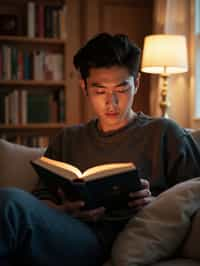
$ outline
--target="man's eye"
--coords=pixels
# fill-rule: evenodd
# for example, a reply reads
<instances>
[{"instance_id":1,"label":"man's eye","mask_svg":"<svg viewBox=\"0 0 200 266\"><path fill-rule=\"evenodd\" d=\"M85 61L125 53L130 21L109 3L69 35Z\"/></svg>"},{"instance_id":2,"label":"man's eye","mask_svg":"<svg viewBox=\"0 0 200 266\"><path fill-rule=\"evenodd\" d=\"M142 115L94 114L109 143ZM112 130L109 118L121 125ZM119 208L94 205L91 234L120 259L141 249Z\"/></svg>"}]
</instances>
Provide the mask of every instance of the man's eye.
<instances>
[{"instance_id":1,"label":"man's eye","mask_svg":"<svg viewBox=\"0 0 200 266\"><path fill-rule=\"evenodd\" d=\"M105 90L103 90L99 89L101 90L96 90L95 93L98 94L104 94L105 92Z\"/></svg>"},{"instance_id":2,"label":"man's eye","mask_svg":"<svg viewBox=\"0 0 200 266\"><path fill-rule=\"evenodd\" d=\"M124 86L126 87L119 87L117 90L117 92L122 93L124 93L128 91L128 86Z\"/></svg>"}]
</instances>

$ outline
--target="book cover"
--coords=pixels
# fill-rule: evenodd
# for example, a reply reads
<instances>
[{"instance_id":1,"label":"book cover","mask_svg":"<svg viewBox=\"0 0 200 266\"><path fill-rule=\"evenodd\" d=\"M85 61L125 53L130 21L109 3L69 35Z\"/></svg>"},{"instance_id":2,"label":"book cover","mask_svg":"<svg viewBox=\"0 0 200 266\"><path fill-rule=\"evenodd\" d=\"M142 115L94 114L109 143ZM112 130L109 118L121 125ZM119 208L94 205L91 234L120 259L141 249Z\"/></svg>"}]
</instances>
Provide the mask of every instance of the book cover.
<instances>
[{"instance_id":1,"label":"book cover","mask_svg":"<svg viewBox=\"0 0 200 266\"><path fill-rule=\"evenodd\" d=\"M133 163L121 163L105 164L87 169L82 175L79 169L69 164L49 159L45 157L41 157L41 158L31 162L31 163L38 174L44 181L48 187L50 192L57 196L58 187L62 188L68 199L73 200L83 200L85 203L84 209L91 209L103 206L105 207L108 213L124 210L128 210L129 193L134 192L141 189L141 185L137 170Z\"/></svg>"}]
</instances>

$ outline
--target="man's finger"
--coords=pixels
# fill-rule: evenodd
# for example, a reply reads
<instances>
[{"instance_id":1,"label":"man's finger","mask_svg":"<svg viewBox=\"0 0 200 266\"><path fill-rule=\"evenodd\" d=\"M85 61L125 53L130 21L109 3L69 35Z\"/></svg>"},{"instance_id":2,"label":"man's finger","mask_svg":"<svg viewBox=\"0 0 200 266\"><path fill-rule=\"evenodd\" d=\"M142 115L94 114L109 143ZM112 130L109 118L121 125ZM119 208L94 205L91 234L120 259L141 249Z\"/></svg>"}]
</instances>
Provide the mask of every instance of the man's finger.
<instances>
[{"instance_id":1,"label":"man's finger","mask_svg":"<svg viewBox=\"0 0 200 266\"><path fill-rule=\"evenodd\" d=\"M72 213L79 210L83 207L85 203L82 201L73 201L75 202L69 201L65 201L61 206L61 208L65 210L70 213Z\"/></svg>"},{"instance_id":2,"label":"man's finger","mask_svg":"<svg viewBox=\"0 0 200 266\"><path fill-rule=\"evenodd\" d=\"M141 207L146 205L152 201L152 197L146 197L144 198L135 199L135 200L129 202L128 205L130 207L135 207L133 208L137 207Z\"/></svg>"},{"instance_id":3,"label":"man's finger","mask_svg":"<svg viewBox=\"0 0 200 266\"><path fill-rule=\"evenodd\" d=\"M130 192L129 195L131 198L137 198L150 197L151 195L151 191L148 189L144 189L139 191L134 192Z\"/></svg>"},{"instance_id":4,"label":"man's finger","mask_svg":"<svg viewBox=\"0 0 200 266\"><path fill-rule=\"evenodd\" d=\"M143 188L146 189L150 189L150 185L148 180L141 178L140 180Z\"/></svg>"},{"instance_id":5,"label":"man's finger","mask_svg":"<svg viewBox=\"0 0 200 266\"><path fill-rule=\"evenodd\" d=\"M75 213L74 212L74 216L83 220L91 221L95 221L99 219L104 213L105 212L105 208L103 207L99 207L101 208L92 209L94 210L84 211L79 211Z\"/></svg>"}]
</instances>

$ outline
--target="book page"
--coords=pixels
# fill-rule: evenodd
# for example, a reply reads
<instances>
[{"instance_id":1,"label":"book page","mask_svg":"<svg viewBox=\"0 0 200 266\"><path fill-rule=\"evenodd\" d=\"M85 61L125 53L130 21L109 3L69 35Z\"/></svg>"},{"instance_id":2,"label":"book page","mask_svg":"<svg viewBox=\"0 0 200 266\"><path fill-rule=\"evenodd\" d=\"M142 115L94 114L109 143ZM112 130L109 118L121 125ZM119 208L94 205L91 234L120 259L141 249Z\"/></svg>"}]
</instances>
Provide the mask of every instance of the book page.
<instances>
[{"instance_id":1,"label":"book page","mask_svg":"<svg viewBox=\"0 0 200 266\"><path fill-rule=\"evenodd\" d=\"M122 173L128 171L130 171L137 168L135 166L132 162L127 162L129 163L115 163L99 165L88 169L83 173L82 178L84 178L84 180L91 180L100 178L115 174Z\"/></svg>"},{"instance_id":2,"label":"book page","mask_svg":"<svg viewBox=\"0 0 200 266\"><path fill-rule=\"evenodd\" d=\"M38 164L58 174L59 174L67 179L73 180L81 177L82 175L81 171L76 167L70 164L63 162L57 161L43 156L38 159L40 160L36 160L37 164Z\"/></svg>"}]
</instances>

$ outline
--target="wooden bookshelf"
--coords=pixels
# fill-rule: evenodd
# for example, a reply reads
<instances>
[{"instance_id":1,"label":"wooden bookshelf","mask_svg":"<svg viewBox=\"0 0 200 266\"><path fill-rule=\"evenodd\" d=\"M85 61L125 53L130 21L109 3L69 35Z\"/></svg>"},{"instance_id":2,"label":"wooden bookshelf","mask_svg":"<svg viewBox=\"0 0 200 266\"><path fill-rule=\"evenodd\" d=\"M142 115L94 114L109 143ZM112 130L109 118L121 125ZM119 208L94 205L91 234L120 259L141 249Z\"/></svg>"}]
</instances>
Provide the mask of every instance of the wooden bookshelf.
<instances>
[{"instance_id":1,"label":"wooden bookshelf","mask_svg":"<svg viewBox=\"0 0 200 266\"><path fill-rule=\"evenodd\" d=\"M35 136L46 135L44 136L52 135L56 134L57 131L65 127L66 125L63 123L46 123L41 124L40 123L36 124L30 124L24 125L20 124L16 125L0 125L1 129L1 134L5 134L9 136L16 136L14 135L20 136L24 136L29 135L29 136L33 135Z\"/></svg>"},{"instance_id":2,"label":"wooden bookshelf","mask_svg":"<svg viewBox=\"0 0 200 266\"><path fill-rule=\"evenodd\" d=\"M37 87L45 87L53 89L54 88L63 87L65 86L65 82L64 80L56 81L51 81L45 80L47 81L37 80L0 80L0 90L3 86L3 88L8 87L15 87L19 86L22 87L26 87L27 89L31 87L36 87L37 90Z\"/></svg>"},{"instance_id":3,"label":"wooden bookshelf","mask_svg":"<svg viewBox=\"0 0 200 266\"><path fill-rule=\"evenodd\" d=\"M17 44L17 43L34 44L41 44L56 45L60 45L62 46L66 44L66 40L54 38L42 38L36 37L38 38L32 38L25 36L10 36L6 35L4 36L0 36L0 42L12 43Z\"/></svg>"},{"instance_id":4,"label":"wooden bookshelf","mask_svg":"<svg viewBox=\"0 0 200 266\"><path fill-rule=\"evenodd\" d=\"M25 144L26 136L30 144L30 137L34 136L34 143L36 143L35 138L44 137L49 138L56 133L67 124L71 122L69 118L73 111L69 109L67 103L72 94L67 91L68 87L67 84L73 84L72 70L71 53L77 46L78 32L71 39L71 43L67 42L70 32L74 31L74 26L68 14L74 15L79 13L77 9L81 0L20 0L16 1L10 0L1 0L0 5L0 20L5 19L5 28L0 28L0 127L0 137L20 143ZM31 122L24 116L24 112L31 112L30 108L37 109L42 105L37 105L37 93L39 101L43 97L50 97L48 108L53 116L53 120L49 120L42 122ZM9 103L10 95L14 98L13 94L20 95L21 91L26 91L27 98L34 93L34 102L31 107L27 106L31 102L27 99L22 103L21 97L14 99L14 104L12 100ZM6 25L12 17L16 23L16 32L14 28L9 32L5 32ZM17 116L17 122L12 120L12 116ZM11 111L16 113L8 118ZM25 65L25 55L28 59ZM12 111L14 105L18 106ZM31 28L35 32L29 32ZM22 122L21 117L26 120ZM32 7L29 3L33 3ZM29 17L32 17L32 22Z\"/></svg>"}]
</instances>

